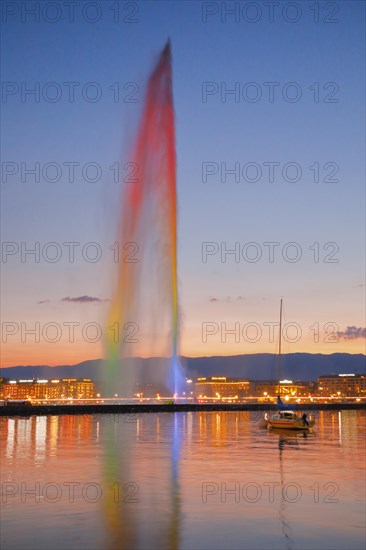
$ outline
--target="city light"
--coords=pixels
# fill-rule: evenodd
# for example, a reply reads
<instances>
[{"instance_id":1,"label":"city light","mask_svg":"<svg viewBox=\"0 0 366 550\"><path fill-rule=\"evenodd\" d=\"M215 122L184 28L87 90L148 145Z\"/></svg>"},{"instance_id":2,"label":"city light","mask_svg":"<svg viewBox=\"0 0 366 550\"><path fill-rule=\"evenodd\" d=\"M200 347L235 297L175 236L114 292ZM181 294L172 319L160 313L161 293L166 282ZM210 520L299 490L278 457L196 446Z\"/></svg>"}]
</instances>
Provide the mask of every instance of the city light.
<instances>
[{"instance_id":1,"label":"city light","mask_svg":"<svg viewBox=\"0 0 366 550\"><path fill-rule=\"evenodd\" d=\"M189 378L192 391L163 397L157 387L154 392L148 384L145 392L139 391L130 398L145 402L162 401L169 402L174 399L179 403L183 400L209 403L222 402L255 402L276 403L278 392L278 383L274 380L259 380L237 379L220 376L212 377L199 377L195 380ZM117 399L122 405L125 401L116 394L112 397L104 396L97 390L93 381L87 378L79 379L75 378L55 379L35 379L10 380L0 379L0 400L31 399L33 403L45 401L61 403L65 401L69 403L73 400L76 404L86 400L90 402L97 401L102 397L107 404L108 399ZM280 393L283 400L296 402L326 402L334 399L345 401L366 400L366 375L354 375L341 378L339 375L323 375L319 377L317 382L282 380Z\"/></svg>"}]
</instances>

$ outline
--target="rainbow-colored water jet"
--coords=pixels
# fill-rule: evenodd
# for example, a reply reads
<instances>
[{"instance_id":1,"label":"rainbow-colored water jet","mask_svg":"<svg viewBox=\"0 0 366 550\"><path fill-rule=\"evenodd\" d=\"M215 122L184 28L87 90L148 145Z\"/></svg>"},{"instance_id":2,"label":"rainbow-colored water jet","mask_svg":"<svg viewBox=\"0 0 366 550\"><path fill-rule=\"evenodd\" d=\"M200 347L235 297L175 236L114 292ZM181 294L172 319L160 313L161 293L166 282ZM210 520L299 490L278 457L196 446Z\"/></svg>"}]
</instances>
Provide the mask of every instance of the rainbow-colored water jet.
<instances>
[{"instance_id":1,"label":"rainbow-colored water jet","mask_svg":"<svg viewBox=\"0 0 366 550\"><path fill-rule=\"evenodd\" d=\"M135 143L129 158L134 175L129 177L124 189L118 240L126 251L130 246L138 253L122 258L119 264L116 285L108 320L107 365L105 372L105 391L110 395L117 389L127 395L131 393L138 374L143 381L145 375L132 365L126 366L130 357L160 355L168 366L161 371L171 392L176 394L179 390L180 366L178 355L178 305L177 270L177 211L176 166L174 112L172 86L171 45L168 41L148 81L144 105ZM131 325L138 331L138 342L125 339ZM157 374L156 379L162 374Z\"/></svg>"}]
</instances>

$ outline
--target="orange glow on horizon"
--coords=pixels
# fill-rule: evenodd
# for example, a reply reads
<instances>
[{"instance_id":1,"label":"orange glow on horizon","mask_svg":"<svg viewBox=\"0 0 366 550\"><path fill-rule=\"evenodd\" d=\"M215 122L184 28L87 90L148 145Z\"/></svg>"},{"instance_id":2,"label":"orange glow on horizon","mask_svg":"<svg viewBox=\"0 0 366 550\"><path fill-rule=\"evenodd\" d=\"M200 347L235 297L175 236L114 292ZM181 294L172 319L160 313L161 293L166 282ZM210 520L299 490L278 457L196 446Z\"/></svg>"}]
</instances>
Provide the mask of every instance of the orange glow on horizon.
<instances>
[{"instance_id":1,"label":"orange glow on horizon","mask_svg":"<svg viewBox=\"0 0 366 550\"><path fill-rule=\"evenodd\" d=\"M2 352L1 368L24 365L29 366L46 365L50 366L73 365L90 360L101 360L103 356L103 347L101 341L95 344L59 342L54 344L47 343L43 344L30 343L22 344L18 342L10 342L3 345ZM230 356L267 353L275 354L276 350L273 344L259 342L255 345L244 343L237 344L231 343L221 344L220 342L203 344L196 338L189 343L183 340L181 348L181 356L188 357ZM313 341L288 345L283 353L310 353L315 354L319 353L327 355L335 353L365 354L364 340L341 341L333 344L315 344ZM137 357L146 358L150 356L147 350L140 349Z\"/></svg>"}]
</instances>

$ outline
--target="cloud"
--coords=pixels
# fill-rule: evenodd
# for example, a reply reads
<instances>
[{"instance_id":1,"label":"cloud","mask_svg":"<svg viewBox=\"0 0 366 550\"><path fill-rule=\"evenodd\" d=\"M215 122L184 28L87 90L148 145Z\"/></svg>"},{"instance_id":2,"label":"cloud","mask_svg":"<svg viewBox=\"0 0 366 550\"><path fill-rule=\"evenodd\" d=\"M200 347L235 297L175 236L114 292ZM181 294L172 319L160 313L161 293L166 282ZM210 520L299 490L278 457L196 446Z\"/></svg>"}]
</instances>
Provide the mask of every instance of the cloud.
<instances>
[{"instance_id":1,"label":"cloud","mask_svg":"<svg viewBox=\"0 0 366 550\"><path fill-rule=\"evenodd\" d=\"M241 296L234 297L228 296L224 298L216 297L209 297L209 302L228 302L245 300L245 297Z\"/></svg>"},{"instance_id":2,"label":"cloud","mask_svg":"<svg viewBox=\"0 0 366 550\"><path fill-rule=\"evenodd\" d=\"M109 301L108 299L103 299L86 295L82 295L84 296L74 297L68 297L62 298L61 302L78 303L99 303Z\"/></svg>"},{"instance_id":3,"label":"cloud","mask_svg":"<svg viewBox=\"0 0 366 550\"><path fill-rule=\"evenodd\" d=\"M43 304L50 303L50 300L48 299L44 299L46 300L37 301L36 304Z\"/></svg>"},{"instance_id":4,"label":"cloud","mask_svg":"<svg viewBox=\"0 0 366 550\"><path fill-rule=\"evenodd\" d=\"M356 285L353 285L353 288L364 288L365 286L365 284L360 284Z\"/></svg>"},{"instance_id":5,"label":"cloud","mask_svg":"<svg viewBox=\"0 0 366 550\"><path fill-rule=\"evenodd\" d=\"M341 339L347 340L364 339L366 338L366 328L359 327L353 326L347 326L346 330L343 332L341 331L337 332L338 337Z\"/></svg>"}]
</instances>

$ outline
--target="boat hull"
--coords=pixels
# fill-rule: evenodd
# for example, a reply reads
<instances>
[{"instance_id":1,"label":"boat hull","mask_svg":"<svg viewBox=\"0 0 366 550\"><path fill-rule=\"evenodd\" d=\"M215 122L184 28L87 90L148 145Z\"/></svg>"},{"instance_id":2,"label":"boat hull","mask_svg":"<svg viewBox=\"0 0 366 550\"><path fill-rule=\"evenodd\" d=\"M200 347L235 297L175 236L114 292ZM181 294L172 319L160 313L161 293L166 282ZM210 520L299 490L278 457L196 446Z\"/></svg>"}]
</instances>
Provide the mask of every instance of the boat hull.
<instances>
[{"instance_id":1,"label":"boat hull","mask_svg":"<svg viewBox=\"0 0 366 550\"><path fill-rule=\"evenodd\" d=\"M267 419L267 428L283 429L298 430L309 430L314 426L315 422L311 420L308 421L308 424L304 424L301 419L297 420L275 420Z\"/></svg>"}]
</instances>

